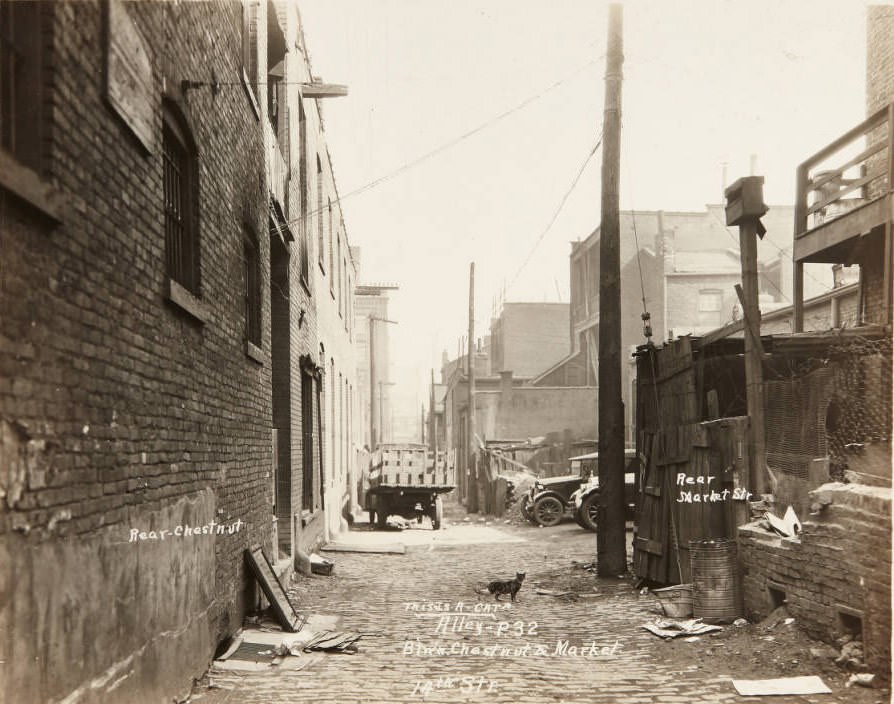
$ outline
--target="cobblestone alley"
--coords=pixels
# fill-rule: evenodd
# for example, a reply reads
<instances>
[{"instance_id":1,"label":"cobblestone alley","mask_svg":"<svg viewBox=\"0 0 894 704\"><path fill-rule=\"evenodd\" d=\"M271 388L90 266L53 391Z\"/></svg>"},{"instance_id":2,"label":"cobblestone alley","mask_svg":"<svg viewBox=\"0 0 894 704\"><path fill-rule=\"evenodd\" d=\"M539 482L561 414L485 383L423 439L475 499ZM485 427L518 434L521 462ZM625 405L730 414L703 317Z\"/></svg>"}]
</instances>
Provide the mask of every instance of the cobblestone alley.
<instances>
[{"instance_id":1,"label":"cobblestone alley","mask_svg":"<svg viewBox=\"0 0 894 704\"><path fill-rule=\"evenodd\" d=\"M657 616L654 597L634 591L630 579L600 579L582 567L593 560L595 536L570 522L551 529L497 523L464 522L455 516L444 532L411 529L402 533L363 533L363 537L407 544L407 554L329 553L337 563L332 577L301 578L289 594L303 613L335 615L339 629L363 632L357 655L313 653L288 660L306 660L298 670L273 669L260 672L211 671L193 692L192 700L209 704L319 702L607 702L623 704L756 701L736 694L730 678L756 679L819 673L834 693L804 697L763 697L762 702L849 702L853 704L888 701L887 691L844 687L847 676L806 652L788 651L778 657L757 657L758 646L785 648L781 624L771 636L744 633L757 625L692 642L661 640L640 627ZM512 575L517 570L528 574L515 604L475 592L487 580ZM560 597L535 593L539 587L562 592L572 587L576 597Z\"/></svg>"}]
</instances>

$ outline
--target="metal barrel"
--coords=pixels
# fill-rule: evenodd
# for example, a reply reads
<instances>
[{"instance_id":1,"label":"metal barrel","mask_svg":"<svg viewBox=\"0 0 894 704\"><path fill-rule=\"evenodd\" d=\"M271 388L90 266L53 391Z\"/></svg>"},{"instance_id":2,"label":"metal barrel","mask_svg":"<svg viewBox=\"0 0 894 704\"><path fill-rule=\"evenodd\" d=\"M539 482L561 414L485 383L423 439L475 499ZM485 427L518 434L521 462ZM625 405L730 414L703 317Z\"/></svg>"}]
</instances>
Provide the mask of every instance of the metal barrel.
<instances>
[{"instance_id":1,"label":"metal barrel","mask_svg":"<svg viewBox=\"0 0 894 704\"><path fill-rule=\"evenodd\" d=\"M735 540L694 540L689 542L691 580L692 584L693 616L709 622L733 621L742 615L743 607L742 590L737 557L737 544Z\"/></svg>"}]
</instances>

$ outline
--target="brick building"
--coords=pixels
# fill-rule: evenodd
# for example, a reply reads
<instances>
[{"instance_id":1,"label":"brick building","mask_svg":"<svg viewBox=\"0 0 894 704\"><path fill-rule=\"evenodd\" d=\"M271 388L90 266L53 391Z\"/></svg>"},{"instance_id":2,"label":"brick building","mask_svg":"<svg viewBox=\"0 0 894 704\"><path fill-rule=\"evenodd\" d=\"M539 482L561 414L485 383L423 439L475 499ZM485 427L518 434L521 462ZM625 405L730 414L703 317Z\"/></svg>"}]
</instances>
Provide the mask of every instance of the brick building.
<instances>
[{"instance_id":1,"label":"brick building","mask_svg":"<svg viewBox=\"0 0 894 704\"><path fill-rule=\"evenodd\" d=\"M261 544L284 576L341 523L339 515L352 455L354 372L351 299L355 276L320 117L321 88L312 77L295 4L291 2L138 3L134 2L25 3L0 1L2 44L0 175L0 309L0 529L4 601L0 613L2 689L17 692L17 701L155 702L182 695L209 664L215 648L262 602L244 559L245 548Z\"/></svg>"},{"instance_id":2,"label":"brick building","mask_svg":"<svg viewBox=\"0 0 894 704\"><path fill-rule=\"evenodd\" d=\"M291 219L299 222L302 233L297 260L299 271L292 286L301 290L302 301L307 296L306 308L292 312L299 320L312 312L316 338L314 349L300 352L298 365L301 371L291 378L300 378L300 410L293 402L293 408L300 417L301 428L295 428L293 411L293 447L301 447L302 509L292 514L300 518L297 543L301 554L315 549L322 540L346 527L350 478L354 470L355 451L360 425L357 421L353 294L358 275L341 208L333 164L326 143L322 106L323 99L334 94L314 75L295 2L282 5L288 11L289 44L298 51L288 53L286 89L299 84L286 100L291 118L289 136L292 144L291 179L291 199L300 206ZM312 450L304 448L302 438L321 439L322 460L316 442ZM312 391L315 400L307 399L305 391ZM293 351L292 362L294 373L295 355Z\"/></svg>"},{"instance_id":3,"label":"brick building","mask_svg":"<svg viewBox=\"0 0 894 704\"><path fill-rule=\"evenodd\" d=\"M741 275L737 234L725 225L723 205L707 205L704 212L672 211L626 211L621 213L621 350L632 350L644 341L642 316L644 299L655 341L687 334L705 332L736 318L739 308L734 288ZM532 380L535 385L595 385L598 377L599 253L599 232L599 228L584 240L573 243L569 262L571 287L570 355ZM791 270L790 241L792 206L772 206L763 220L768 232L759 246L760 284L763 307L772 309L790 300L790 285L786 294L778 270ZM631 356L623 366L622 395L625 406L625 431L628 442L633 442L635 367ZM818 293L831 286L831 270L820 272L812 271L807 283Z\"/></svg>"},{"instance_id":4,"label":"brick building","mask_svg":"<svg viewBox=\"0 0 894 704\"><path fill-rule=\"evenodd\" d=\"M379 443L388 441L392 437L391 418L391 382L390 335L389 292L399 289L394 283L368 283L355 286L354 297L354 316L358 390L360 405L358 420L358 436L361 440L361 445L373 450Z\"/></svg>"},{"instance_id":5,"label":"brick building","mask_svg":"<svg viewBox=\"0 0 894 704\"><path fill-rule=\"evenodd\" d=\"M569 303L547 303L505 302L498 317L492 319L490 327L490 365L492 374L510 370L515 376L527 378L535 376L565 357L569 350L568 328L569 322Z\"/></svg>"},{"instance_id":6,"label":"brick building","mask_svg":"<svg viewBox=\"0 0 894 704\"><path fill-rule=\"evenodd\" d=\"M803 347L814 337L822 344L822 337L811 333L811 308L817 300L803 300L803 268L809 263L822 262L856 267L858 281L835 289L842 299L832 305L833 322L851 326L850 331L832 330L825 334L835 347L813 357L821 360L805 373L769 382L774 388L765 390L765 403L770 411L782 392L800 401L788 412L767 419L768 465L775 468L773 487L779 513L790 503L798 509L804 523L802 532L791 539L769 534L756 522L739 528L739 547L742 558L745 611L759 618L783 602L805 630L830 642L844 635L863 642L864 662L888 682L891 674L891 379L892 267L892 211L894 95L894 7L878 6L867 9L867 119L799 165L793 254L795 287L791 341ZM773 458L773 441L783 439L787 419L803 429L815 425L815 430L788 437L785 455ZM785 465L794 449L811 461L806 473ZM854 339L848 347L835 340L846 332Z\"/></svg>"}]
</instances>

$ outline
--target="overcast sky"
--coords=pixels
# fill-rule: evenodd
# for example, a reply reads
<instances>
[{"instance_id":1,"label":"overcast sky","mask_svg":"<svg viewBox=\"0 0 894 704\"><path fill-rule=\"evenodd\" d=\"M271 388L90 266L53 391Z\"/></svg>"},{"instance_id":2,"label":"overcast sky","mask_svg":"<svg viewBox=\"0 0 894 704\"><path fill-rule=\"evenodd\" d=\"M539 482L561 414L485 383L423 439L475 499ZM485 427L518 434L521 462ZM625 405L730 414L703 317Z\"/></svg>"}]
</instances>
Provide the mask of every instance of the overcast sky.
<instances>
[{"instance_id":1,"label":"overcast sky","mask_svg":"<svg viewBox=\"0 0 894 704\"><path fill-rule=\"evenodd\" d=\"M400 324L390 327L396 388L411 413L429 396L421 384L445 348L452 358L467 327L469 262L476 262L476 335L485 334L493 305L505 285L507 301L569 301L568 242L584 238L599 225L601 150L590 160L552 228L544 232L601 131L604 85L607 3L590 0L298 0L314 72L328 82L349 84L349 97L324 101L325 124L350 243L363 249L360 282L397 282L390 316ZM621 209L697 210L722 200L722 162L728 162L729 181L749 173L751 154L757 154L757 173L765 177L765 199L770 205L793 203L795 165L865 117L865 6L862 1L803 0L625 1L624 6L624 59ZM434 151L438 153L373 187L350 194Z\"/></svg>"}]
</instances>

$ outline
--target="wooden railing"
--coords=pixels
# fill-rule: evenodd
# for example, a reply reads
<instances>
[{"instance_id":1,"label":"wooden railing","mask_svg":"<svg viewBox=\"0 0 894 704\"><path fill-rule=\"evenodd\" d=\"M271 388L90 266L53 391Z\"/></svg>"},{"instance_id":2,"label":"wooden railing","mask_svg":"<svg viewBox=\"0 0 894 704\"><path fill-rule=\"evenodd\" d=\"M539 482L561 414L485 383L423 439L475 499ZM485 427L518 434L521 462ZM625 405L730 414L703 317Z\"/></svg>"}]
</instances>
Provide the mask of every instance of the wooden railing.
<instances>
[{"instance_id":1,"label":"wooden railing","mask_svg":"<svg viewBox=\"0 0 894 704\"><path fill-rule=\"evenodd\" d=\"M797 169L797 192L795 208L795 239L802 237L811 230L888 194L894 182L894 162L892 148L894 141L894 102L883 108L803 162Z\"/></svg>"}]
</instances>

